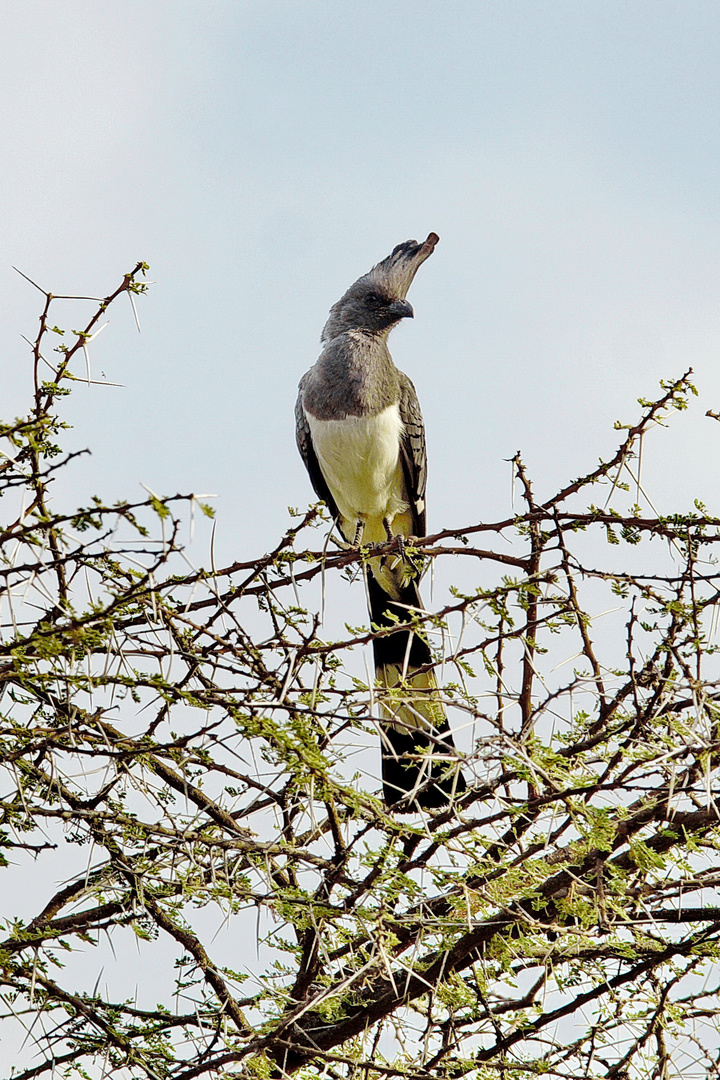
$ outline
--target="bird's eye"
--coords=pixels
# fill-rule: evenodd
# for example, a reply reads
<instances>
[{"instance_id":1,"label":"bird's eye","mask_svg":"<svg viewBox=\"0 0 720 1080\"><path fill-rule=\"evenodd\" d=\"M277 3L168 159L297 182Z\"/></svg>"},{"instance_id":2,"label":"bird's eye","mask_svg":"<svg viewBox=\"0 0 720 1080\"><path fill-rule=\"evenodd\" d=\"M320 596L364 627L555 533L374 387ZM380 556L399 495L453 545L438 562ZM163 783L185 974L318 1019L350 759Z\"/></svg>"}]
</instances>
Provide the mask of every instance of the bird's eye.
<instances>
[{"instance_id":1,"label":"bird's eye","mask_svg":"<svg viewBox=\"0 0 720 1080\"><path fill-rule=\"evenodd\" d=\"M373 306L378 306L381 302L381 297L375 292L370 291L366 296L367 303Z\"/></svg>"}]
</instances>

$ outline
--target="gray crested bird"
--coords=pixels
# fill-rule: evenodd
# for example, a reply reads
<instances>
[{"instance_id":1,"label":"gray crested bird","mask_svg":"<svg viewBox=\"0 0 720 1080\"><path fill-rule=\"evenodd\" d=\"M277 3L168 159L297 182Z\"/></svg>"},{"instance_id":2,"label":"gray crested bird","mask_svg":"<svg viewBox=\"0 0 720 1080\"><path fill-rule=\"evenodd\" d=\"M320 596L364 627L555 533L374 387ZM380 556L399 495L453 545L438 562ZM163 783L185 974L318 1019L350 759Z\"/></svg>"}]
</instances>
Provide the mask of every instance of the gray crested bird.
<instances>
[{"instance_id":1,"label":"gray crested bird","mask_svg":"<svg viewBox=\"0 0 720 1080\"><path fill-rule=\"evenodd\" d=\"M326 503L348 545L385 543L388 539L425 536L426 449L424 425L413 382L395 366L386 343L390 331L399 321L415 313L405 297L419 267L432 253L440 237L431 232L423 244L410 239L394 248L390 255L357 280L331 309L321 337L323 349L315 365L301 378L296 408L296 440L316 495ZM381 707L382 772L385 804L405 810L445 807L466 788L432 666L431 650L422 632L405 628L373 639L377 694ZM364 566L371 624L382 631L406 623L424 610L418 588L418 574L400 548L399 554L373 558Z\"/></svg>"}]
</instances>

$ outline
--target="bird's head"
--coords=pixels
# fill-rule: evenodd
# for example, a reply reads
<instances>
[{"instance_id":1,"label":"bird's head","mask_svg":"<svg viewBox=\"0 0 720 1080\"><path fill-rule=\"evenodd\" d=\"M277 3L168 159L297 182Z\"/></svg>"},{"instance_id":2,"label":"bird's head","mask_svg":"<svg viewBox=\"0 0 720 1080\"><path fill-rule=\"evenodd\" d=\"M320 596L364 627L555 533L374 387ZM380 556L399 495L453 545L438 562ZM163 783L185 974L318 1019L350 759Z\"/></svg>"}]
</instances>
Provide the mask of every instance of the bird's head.
<instances>
[{"instance_id":1,"label":"bird's head","mask_svg":"<svg viewBox=\"0 0 720 1080\"><path fill-rule=\"evenodd\" d=\"M325 342L351 329L365 330L373 333L386 334L397 322L406 317L413 317L413 309L406 299L409 288L419 267L432 253L439 239L436 233L430 233L425 242L420 244L411 239L395 247L391 254L354 283L332 308L321 338Z\"/></svg>"}]
</instances>

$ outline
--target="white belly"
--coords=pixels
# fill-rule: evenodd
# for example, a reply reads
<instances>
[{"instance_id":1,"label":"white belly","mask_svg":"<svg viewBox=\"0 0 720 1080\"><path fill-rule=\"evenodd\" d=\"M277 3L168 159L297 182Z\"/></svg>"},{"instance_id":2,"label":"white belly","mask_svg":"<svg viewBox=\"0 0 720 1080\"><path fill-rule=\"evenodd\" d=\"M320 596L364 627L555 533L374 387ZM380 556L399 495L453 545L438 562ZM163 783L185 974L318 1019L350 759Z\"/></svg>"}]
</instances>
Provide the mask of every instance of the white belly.
<instances>
[{"instance_id":1,"label":"white belly","mask_svg":"<svg viewBox=\"0 0 720 1080\"><path fill-rule=\"evenodd\" d=\"M319 420L307 415L314 447L320 467L342 517L347 521L353 531L358 519L377 526L371 532L378 531L377 542L385 539L382 521L386 516L391 521L398 512L407 508L399 451L403 427L397 405L392 405L373 417L349 416L341 420ZM373 542L376 538L366 533L365 541Z\"/></svg>"}]
</instances>

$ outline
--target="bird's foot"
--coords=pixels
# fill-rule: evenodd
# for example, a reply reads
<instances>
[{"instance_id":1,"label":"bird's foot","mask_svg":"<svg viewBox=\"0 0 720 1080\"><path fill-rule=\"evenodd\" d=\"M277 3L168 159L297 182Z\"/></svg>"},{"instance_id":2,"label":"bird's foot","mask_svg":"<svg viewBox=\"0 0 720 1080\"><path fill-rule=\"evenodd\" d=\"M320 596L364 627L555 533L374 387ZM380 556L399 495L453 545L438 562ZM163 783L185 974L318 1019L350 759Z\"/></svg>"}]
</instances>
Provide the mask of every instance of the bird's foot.
<instances>
[{"instance_id":1,"label":"bird's foot","mask_svg":"<svg viewBox=\"0 0 720 1080\"><path fill-rule=\"evenodd\" d=\"M358 519L354 537L352 547L356 549L360 547L365 528L365 523L363 519Z\"/></svg>"},{"instance_id":2,"label":"bird's foot","mask_svg":"<svg viewBox=\"0 0 720 1080\"><path fill-rule=\"evenodd\" d=\"M391 565L391 569L394 569L405 560L405 537L399 533L397 534L393 533L391 522L388 518L384 518L383 523L388 541L389 542L397 541L398 555Z\"/></svg>"}]
</instances>

